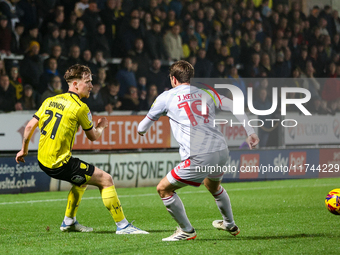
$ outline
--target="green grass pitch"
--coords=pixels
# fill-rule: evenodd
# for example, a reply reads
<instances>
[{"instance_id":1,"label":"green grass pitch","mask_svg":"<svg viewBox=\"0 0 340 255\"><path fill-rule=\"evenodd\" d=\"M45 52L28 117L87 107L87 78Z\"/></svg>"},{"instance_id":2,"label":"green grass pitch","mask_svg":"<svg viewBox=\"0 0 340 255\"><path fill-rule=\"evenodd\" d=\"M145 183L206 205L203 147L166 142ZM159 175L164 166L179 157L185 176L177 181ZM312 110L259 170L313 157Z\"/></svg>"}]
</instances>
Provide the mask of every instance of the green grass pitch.
<instances>
[{"instance_id":1,"label":"green grass pitch","mask_svg":"<svg viewBox=\"0 0 340 255\"><path fill-rule=\"evenodd\" d=\"M64 233L59 230L64 214L67 192L53 192L0 196L0 254L163 254L339 254L340 218L328 212L324 203L327 193L334 188L340 188L340 179L309 179L307 180L290 180L259 182L248 182L223 184L230 196L236 222L242 232L235 237L223 231L217 231L212 226L212 221L221 218L212 196L202 187L198 188L186 187L178 192L186 208L187 214L198 234L195 240L176 242L162 242L161 239L172 234L176 227L176 223L167 212L154 187L146 188L117 189L126 216L129 221L135 220L134 225L150 232L150 235L115 235L116 227L109 213L102 203L98 190L87 190L78 212L77 218L80 223L95 228L93 233Z\"/></svg>"}]
</instances>

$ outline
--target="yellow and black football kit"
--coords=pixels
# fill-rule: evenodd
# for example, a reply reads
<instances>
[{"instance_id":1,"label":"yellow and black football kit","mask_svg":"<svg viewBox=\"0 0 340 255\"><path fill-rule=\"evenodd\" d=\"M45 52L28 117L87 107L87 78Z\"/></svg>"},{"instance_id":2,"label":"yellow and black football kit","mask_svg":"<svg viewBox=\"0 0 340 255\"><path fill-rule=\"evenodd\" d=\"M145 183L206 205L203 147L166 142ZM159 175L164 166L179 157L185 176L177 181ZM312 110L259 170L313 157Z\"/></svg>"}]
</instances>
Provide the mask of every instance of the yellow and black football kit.
<instances>
[{"instance_id":1,"label":"yellow and black football kit","mask_svg":"<svg viewBox=\"0 0 340 255\"><path fill-rule=\"evenodd\" d=\"M71 157L71 152L77 130L81 126L85 132L93 128L92 115L87 105L81 101L78 95L72 92L69 92L52 97L47 98L33 117L39 120L40 138L38 152L38 161L42 170L52 177L70 182L77 185L81 185L87 182L94 172L94 166L87 163L76 158Z\"/></svg>"}]
</instances>

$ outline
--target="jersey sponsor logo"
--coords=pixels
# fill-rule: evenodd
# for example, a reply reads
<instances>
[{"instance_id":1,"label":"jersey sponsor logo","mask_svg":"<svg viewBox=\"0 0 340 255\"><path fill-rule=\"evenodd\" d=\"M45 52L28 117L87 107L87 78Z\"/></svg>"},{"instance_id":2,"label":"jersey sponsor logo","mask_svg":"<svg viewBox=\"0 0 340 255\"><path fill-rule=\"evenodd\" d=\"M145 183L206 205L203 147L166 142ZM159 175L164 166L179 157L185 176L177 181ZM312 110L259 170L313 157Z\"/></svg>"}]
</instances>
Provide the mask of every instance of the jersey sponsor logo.
<instances>
[{"instance_id":1,"label":"jersey sponsor logo","mask_svg":"<svg viewBox=\"0 0 340 255\"><path fill-rule=\"evenodd\" d=\"M89 112L87 113L88 119L92 126L92 116L91 112Z\"/></svg>"},{"instance_id":2,"label":"jersey sponsor logo","mask_svg":"<svg viewBox=\"0 0 340 255\"><path fill-rule=\"evenodd\" d=\"M76 183L80 183L84 181L85 179L85 178L79 175L76 175L72 177L71 180L72 182Z\"/></svg>"}]
</instances>

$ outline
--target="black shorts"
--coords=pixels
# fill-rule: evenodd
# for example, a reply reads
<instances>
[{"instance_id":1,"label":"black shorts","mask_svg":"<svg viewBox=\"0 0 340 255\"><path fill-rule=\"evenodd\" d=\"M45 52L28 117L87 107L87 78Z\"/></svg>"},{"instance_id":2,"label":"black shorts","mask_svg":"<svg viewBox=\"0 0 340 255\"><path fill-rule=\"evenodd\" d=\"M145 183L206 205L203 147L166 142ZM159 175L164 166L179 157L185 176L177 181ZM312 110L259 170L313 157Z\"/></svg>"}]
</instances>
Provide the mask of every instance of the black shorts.
<instances>
[{"instance_id":1,"label":"black shorts","mask_svg":"<svg viewBox=\"0 0 340 255\"><path fill-rule=\"evenodd\" d=\"M43 166L38 160L40 168L48 175L53 178L66 181L78 186L80 186L86 183L91 176L93 175L95 168L94 166L83 161L78 158L75 158L71 157L67 164L64 164L63 166L53 169Z\"/></svg>"}]
</instances>

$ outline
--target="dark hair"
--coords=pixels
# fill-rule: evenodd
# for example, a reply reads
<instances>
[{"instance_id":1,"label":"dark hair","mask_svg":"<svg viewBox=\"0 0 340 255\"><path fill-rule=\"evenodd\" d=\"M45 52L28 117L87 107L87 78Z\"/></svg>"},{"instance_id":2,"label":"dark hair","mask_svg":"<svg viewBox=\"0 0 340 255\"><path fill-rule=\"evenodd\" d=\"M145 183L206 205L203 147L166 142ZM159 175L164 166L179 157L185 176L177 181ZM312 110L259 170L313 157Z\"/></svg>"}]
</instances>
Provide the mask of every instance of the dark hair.
<instances>
[{"instance_id":1,"label":"dark hair","mask_svg":"<svg viewBox=\"0 0 340 255\"><path fill-rule=\"evenodd\" d=\"M118 80L114 78L110 80L108 84L110 85L108 86L119 86L120 84Z\"/></svg>"},{"instance_id":2,"label":"dark hair","mask_svg":"<svg viewBox=\"0 0 340 255\"><path fill-rule=\"evenodd\" d=\"M65 73L64 77L67 83L71 82L75 79L81 79L87 74L92 74L90 68L84 65L79 64L75 64L68 68L66 72Z\"/></svg>"},{"instance_id":3,"label":"dark hair","mask_svg":"<svg viewBox=\"0 0 340 255\"><path fill-rule=\"evenodd\" d=\"M188 62L183 60L180 60L171 65L169 69L170 75L170 76L174 76L180 83L190 83L190 78L193 78L194 76L194 69L192 65Z\"/></svg>"}]
</instances>

